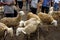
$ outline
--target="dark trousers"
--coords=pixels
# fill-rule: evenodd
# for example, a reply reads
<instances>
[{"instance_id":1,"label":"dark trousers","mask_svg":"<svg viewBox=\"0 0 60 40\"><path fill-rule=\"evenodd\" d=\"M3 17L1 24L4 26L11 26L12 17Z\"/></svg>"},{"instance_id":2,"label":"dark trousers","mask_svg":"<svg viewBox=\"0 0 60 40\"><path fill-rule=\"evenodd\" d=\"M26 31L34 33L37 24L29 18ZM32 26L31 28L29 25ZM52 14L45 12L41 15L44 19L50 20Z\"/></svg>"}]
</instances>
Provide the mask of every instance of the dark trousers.
<instances>
[{"instance_id":1,"label":"dark trousers","mask_svg":"<svg viewBox=\"0 0 60 40\"><path fill-rule=\"evenodd\" d=\"M14 17L16 17L18 13L16 12L18 11L14 10Z\"/></svg>"},{"instance_id":2,"label":"dark trousers","mask_svg":"<svg viewBox=\"0 0 60 40\"><path fill-rule=\"evenodd\" d=\"M12 13L7 13L9 14L5 14L5 17L14 17L14 14Z\"/></svg>"},{"instance_id":3,"label":"dark trousers","mask_svg":"<svg viewBox=\"0 0 60 40\"><path fill-rule=\"evenodd\" d=\"M42 6L41 11L41 12L45 13L43 12L48 13L49 11L49 7L46 7Z\"/></svg>"},{"instance_id":4,"label":"dark trousers","mask_svg":"<svg viewBox=\"0 0 60 40\"><path fill-rule=\"evenodd\" d=\"M30 11L35 14L36 14L37 10L37 8L30 7Z\"/></svg>"},{"instance_id":5,"label":"dark trousers","mask_svg":"<svg viewBox=\"0 0 60 40\"><path fill-rule=\"evenodd\" d=\"M20 9L22 9L23 5L23 1L17 1L18 4Z\"/></svg>"}]
</instances>

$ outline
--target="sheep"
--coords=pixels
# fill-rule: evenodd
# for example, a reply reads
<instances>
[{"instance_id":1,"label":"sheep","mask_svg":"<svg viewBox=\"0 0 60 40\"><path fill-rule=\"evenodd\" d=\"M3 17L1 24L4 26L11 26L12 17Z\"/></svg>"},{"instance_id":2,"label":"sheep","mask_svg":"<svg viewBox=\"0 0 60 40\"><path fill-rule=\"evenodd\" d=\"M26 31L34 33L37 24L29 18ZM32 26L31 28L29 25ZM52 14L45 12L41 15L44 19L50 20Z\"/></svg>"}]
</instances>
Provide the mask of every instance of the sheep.
<instances>
[{"instance_id":1,"label":"sheep","mask_svg":"<svg viewBox=\"0 0 60 40\"><path fill-rule=\"evenodd\" d=\"M24 23L27 24L26 26L21 28L19 27L16 29L16 36L18 36L21 32L25 34L27 34L30 35L32 33L35 32L38 26L39 23L38 21L36 18L31 18L31 19L27 20L27 23ZM30 22L29 22L30 21ZM28 24L27 24L28 23Z\"/></svg>"},{"instance_id":2,"label":"sheep","mask_svg":"<svg viewBox=\"0 0 60 40\"><path fill-rule=\"evenodd\" d=\"M56 26L57 26L57 21L50 15L45 13L39 12L41 13L38 13L39 18L41 19L43 23L52 24Z\"/></svg>"},{"instance_id":3,"label":"sheep","mask_svg":"<svg viewBox=\"0 0 60 40\"><path fill-rule=\"evenodd\" d=\"M37 15L32 13L33 12L29 12L27 15L27 20L29 20L31 18L37 18L35 19L40 20L38 16Z\"/></svg>"},{"instance_id":4,"label":"sheep","mask_svg":"<svg viewBox=\"0 0 60 40\"><path fill-rule=\"evenodd\" d=\"M60 11L56 11L52 10L55 8L51 7L50 6L49 13L48 14L52 16L52 15L60 13Z\"/></svg>"},{"instance_id":5,"label":"sheep","mask_svg":"<svg viewBox=\"0 0 60 40\"><path fill-rule=\"evenodd\" d=\"M15 27L15 26L19 25L19 23L21 20L23 15L24 15L26 14L22 11L20 11L17 16L18 17L11 17L13 18L9 17L5 17L0 20L0 22L1 22L10 27L11 26Z\"/></svg>"},{"instance_id":6,"label":"sheep","mask_svg":"<svg viewBox=\"0 0 60 40\"><path fill-rule=\"evenodd\" d=\"M60 11L55 11L52 16L53 16L53 18L57 20L60 19Z\"/></svg>"},{"instance_id":7,"label":"sheep","mask_svg":"<svg viewBox=\"0 0 60 40\"><path fill-rule=\"evenodd\" d=\"M10 34L11 37L13 37L13 31L12 27L10 28L8 28L5 24L0 22L0 38L2 38L2 37L7 35L7 33Z\"/></svg>"},{"instance_id":8,"label":"sheep","mask_svg":"<svg viewBox=\"0 0 60 40\"><path fill-rule=\"evenodd\" d=\"M22 19L19 23L20 28L21 27L25 26L31 22L31 20L29 20L31 18L37 18L35 19L39 20L38 22L40 23L40 19L39 18L38 16L32 13L28 13L27 17L28 17L28 20L28 21L23 21ZM33 15L31 16L28 15Z\"/></svg>"},{"instance_id":9,"label":"sheep","mask_svg":"<svg viewBox=\"0 0 60 40\"><path fill-rule=\"evenodd\" d=\"M20 27L24 27L24 25L25 21L22 20L20 21L18 26Z\"/></svg>"},{"instance_id":10,"label":"sheep","mask_svg":"<svg viewBox=\"0 0 60 40\"><path fill-rule=\"evenodd\" d=\"M40 21L41 26L43 24L39 17L35 14L34 14L31 12L30 11L27 15L27 20L29 20L31 18L35 18Z\"/></svg>"},{"instance_id":11,"label":"sheep","mask_svg":"<svg viewBox=\"0 0 60 40\"><path fill-rule=\"evenodd\" d=\"M33 18L37 18L35 19L39 20L38 22L40 23L40 20L39 17L31 12L29 12L27 16L27 19L30 21L25 21L21 20L19 23L20 28L21 27L25 26L31 22L32 21L28 19ZM31 15L33 16L30 16Z\"/></svg>"},{"instance_id":12,"label":"sheep","mask_svg":"<svg viewBox=\"0 0 60 40\"><path fill-rule=\"evenodd\" d=\"M52 6L51 8L50 6L49 13L47 14L52 15L54 11Z\"/></svg>"}]
</instances>

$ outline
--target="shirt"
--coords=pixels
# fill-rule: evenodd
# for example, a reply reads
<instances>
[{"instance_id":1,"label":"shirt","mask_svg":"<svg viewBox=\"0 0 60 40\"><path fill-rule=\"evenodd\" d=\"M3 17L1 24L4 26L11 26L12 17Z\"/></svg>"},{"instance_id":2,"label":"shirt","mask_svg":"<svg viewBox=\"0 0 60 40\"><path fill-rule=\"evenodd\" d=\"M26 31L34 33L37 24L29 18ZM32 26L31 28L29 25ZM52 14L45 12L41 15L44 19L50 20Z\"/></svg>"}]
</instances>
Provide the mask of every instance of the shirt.
<instances>
[{"instance_id":1,"label":"shirt","mask_svg":"<svg viewBox=\"0 0 60 40\"><path fill-rule=\"evenodd\" d=\"M12 6L4 5L4 13L14 13L14 10ZM11 0L3 0L3 2L7 3L11 3L15 1Z\"/></svg>"},{"instance_id":2,"label":"shirt","mask_svg":"<svg viewBox=\"0 0 60 40\"><path fill-rule=\"evenodd\" d=\"M54 0L54 3L59 3L60 0Z\"/></svg>"},{"instance_id":3,"label":"shirt","mask_svg":"<svg viewBox=\"0 0 60 40\"><path fill-rule=\"evenodd\" d=\"M37 6L38 0L32 0L31 3L31 7L37 8Z\"/></svg>"},{"instance_id":4,"label":"shirt","mask_svg":"<svg viewBox=\"0 0 60 40\"><path fill-rule=\"evenodd\" d=\"M43 2L42 6L49 7L50 6L49 2L51 1L49 0L43 0Z\"/></svg>"},{"instance_id":5,"label":"shirt","mask_svg":"<svg viewBox=\"0 0 60 40\"><path fill-rule=\"evenodd\" d=\"M11 3L15 0L3 0L3 2L7 3Z\"/></svg>"}]
</instances>

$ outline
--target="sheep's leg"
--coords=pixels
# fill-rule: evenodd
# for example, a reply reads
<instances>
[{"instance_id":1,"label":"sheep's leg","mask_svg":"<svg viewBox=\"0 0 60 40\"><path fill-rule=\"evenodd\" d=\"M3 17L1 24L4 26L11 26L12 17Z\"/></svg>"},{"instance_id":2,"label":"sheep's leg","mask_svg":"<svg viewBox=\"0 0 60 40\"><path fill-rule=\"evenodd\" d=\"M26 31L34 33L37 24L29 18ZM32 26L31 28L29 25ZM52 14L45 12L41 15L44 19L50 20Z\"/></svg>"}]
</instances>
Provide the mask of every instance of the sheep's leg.
<instances>
[{"instance_id":1,"label":"sheep's leg","mask_svg":"<svg viewBox=\"0 0 60 40\"><path fill-rule=\"evenodd\" d=\"M38 35L37 40L39 40L39 26L38 28L37 32L38 30Z\"/></svg>"},{"instance_id":2,"label":"sheep's leg","mask_svg":"<svg viewBox=\"0 0 60 40\"><path fill-rule=\"evenodd\" d=\"M6 38L8 35L6 30L5 29L4 34L3 38L5 39L2 40L6 40Z\"/></svg>"},{"instance_id":3,"label":"sheep's leg","mask_svg":"<svg viewBox=\"0 0 60 40\"><path fill-rule=\"evenodd\" d=\"M25 34L27 35L25 35L26 39L26 40L30 40L30 35Z\"/></svg>"},{"instance_id":4,"label":"sheep's leg","mask_svg":"<svg viewBox=\"0 0 60 40\"><path fill-rule=\"evenodd\" d=\"M4 38L3 36L4 39L2 40L6 40L6 36L8 36L4 34Z\"/></svg>"},{"instance_id":5,"label":"sheep's leg","mask_svg":"<svg viewBox=\"0 0 60 40\"><path fill-rule=\"evenodd\" d=\"M30 40L30 35L28 35L28 40Z\"/></svg>"}]
</instances>

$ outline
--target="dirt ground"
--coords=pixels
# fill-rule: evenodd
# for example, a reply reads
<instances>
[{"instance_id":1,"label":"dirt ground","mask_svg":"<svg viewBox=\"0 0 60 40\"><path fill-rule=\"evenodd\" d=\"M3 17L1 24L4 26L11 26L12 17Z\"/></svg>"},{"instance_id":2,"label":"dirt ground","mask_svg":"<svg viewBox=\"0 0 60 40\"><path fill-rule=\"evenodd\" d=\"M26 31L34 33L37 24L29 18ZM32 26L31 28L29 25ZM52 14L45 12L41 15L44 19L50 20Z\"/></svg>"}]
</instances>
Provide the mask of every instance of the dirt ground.
<instances>
[{"instance_id":1,"label":"dirt ground","mask_svg":"<svg viewBox=\"0 0 60 40\"><path fill-rule=\"evenodd\" d=\"M18 36L15 35L15 32L14 32L14 37L10 37L8 34L7 36L2 38L2 40L60 40L60 25L58 25L56 28L55 26L52 25L43 25L41 26L39 25L39 26L35 32L30 35L25 35L22 33ZM4 39L4 38L6 38ZM15 31L15 30L14 31Z\"/></svg>"}]
</instances>

